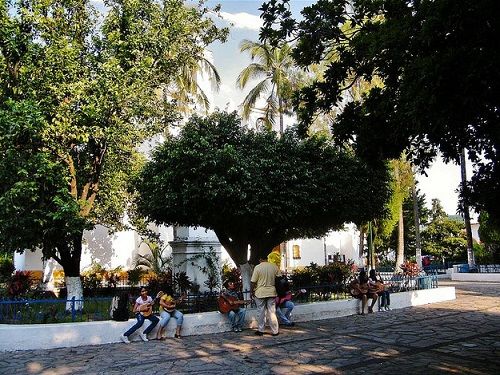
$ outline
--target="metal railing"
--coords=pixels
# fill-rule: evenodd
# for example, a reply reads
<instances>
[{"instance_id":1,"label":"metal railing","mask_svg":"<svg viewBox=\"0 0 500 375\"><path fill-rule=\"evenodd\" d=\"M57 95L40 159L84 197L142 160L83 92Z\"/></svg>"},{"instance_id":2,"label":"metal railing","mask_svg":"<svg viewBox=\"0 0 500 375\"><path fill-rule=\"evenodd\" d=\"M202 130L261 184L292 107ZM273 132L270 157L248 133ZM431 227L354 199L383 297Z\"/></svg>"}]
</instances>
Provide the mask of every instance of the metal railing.
<instances>
[{"instance_id":1,"label":"metal railing","mask_svg":"<svg viewBox=\"0 0 500 375\"><path fill-rule=\"evenodd\" d=\"M4 300L0 300L0 323L5 324L18 324L57 323L89 321L100 321L109 319L109 310L112 297L102 297L98 298L89 298L80 300L74 298L68 301L65 299L26 299ZM77 308L83 305L82 309Z\"/></svg>"},{"instance_id":2,"label":"metal railing","mask_svg":"<svg viewBox=\"0 0 500 375\"><path fill-rule=\"evenodd\" d=\"M33 324L96 321L109 320L112 297L94 297L96 298L73 299L69 301L65 299L28 299L0 300L0 324ZM349 293L348 282L345 283L332 283L320 285L292 287L293 291L305 289L303 293L296 293L294 299L297 304L346 299L352 298ZM434 275L426 276L416 276L412 277L387 273L380 274L391 293L423 289L438 288L438 277ZM188 294L183 302L178 305L178 309L185 314L205 312L218 310L218 292L207 293ZM132 306L136 296L129 295L130 305ZM250 294L248 290L244 293L245 299L250 300ZM248 306L255 307L254 301ZM156 312L158 312L158 304L155 304ZM130 317L134 316L130 309Z\"/></svg>"}]
</instances>

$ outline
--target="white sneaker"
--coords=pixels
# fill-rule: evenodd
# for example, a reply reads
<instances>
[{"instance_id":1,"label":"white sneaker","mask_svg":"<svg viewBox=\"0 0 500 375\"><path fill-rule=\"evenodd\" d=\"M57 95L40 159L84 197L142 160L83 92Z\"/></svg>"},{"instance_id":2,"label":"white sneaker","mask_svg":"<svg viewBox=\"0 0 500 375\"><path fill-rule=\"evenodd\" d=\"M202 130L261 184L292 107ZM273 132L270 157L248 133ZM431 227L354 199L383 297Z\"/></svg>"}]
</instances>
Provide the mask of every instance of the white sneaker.
<instances>
[{"instance_id":1,"label":"white sneaker","mask_svg":"<svg viewBox=\"0 0 500 375\"><path fill-rule=\"evenodd\" d=\"M127 344L131 343L130 342L127 336L123 335L121 335L121 341L122 341Z\"/></svg>"},{"instance_id":2,"label":"white sneaker","mask_svg":"<svg viewBox=\"0 0 500 375\"><path fill-rule=\"evenodd\" d=\"M142 341L147 342L149 341L146 334L142 333L139 333L139 335L142 340Z\"/></svg>"}]
</instances>

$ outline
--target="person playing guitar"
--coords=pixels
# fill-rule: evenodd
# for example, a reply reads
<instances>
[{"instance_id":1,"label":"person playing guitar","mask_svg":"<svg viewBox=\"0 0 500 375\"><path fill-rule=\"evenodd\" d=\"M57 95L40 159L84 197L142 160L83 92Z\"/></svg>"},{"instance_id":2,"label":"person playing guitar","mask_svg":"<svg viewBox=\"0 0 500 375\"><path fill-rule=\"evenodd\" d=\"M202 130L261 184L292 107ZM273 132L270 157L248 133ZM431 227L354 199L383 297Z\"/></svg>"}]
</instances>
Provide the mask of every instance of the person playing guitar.
<instances>
[{"instance_id":1,"label":"person playing guitar","mask_svg":"<svg viewBox=\"0 0 500 375\"><path fill-rule=\"evenodd\" d=\"M246 309L242 305L252 302L250 301L245 301L241 299L239 294L236 290L235 282L229 281L227 284L227 288L222 292L218 299L219 305L219 310L221 313L228 314L228 317L231 323L231 327L234 332L241 332L245 321Z\"/></svg>"},{"instance_id":2,"label":"person playing guitar","mask_svg":"<svg viewBox=\"0 0 500 375\"><path fill-rule=\"evenodd\" d=\"M156 300L156 299L160 298L163 293L160 291L153 301L151 296L148 295L147 289L143 287L140 291L140 296L136 299L135 304L133 310L135 314L137 321L134 325L121 336L121 340L126 343L130 343L129 336L132 334L143 325L146 319L150 320L151 322L145 330L141 333L139 335L143 341L147 342L148 341L147 335L152 331L159 321L158 317L154 316L152 313L152 308Z\"/></svg>"},{"instance_id":3,"label":"person playing guitar","mask_svg":"<svg viewBox=\"0 0 500 375\"><path fill-rule=\"evenodd\" d=\"M181 338L180 332L182 327L183 319L183 315L180 311L176 309L177 304L181 303L182 301L186 299L186 295L184 293L179 299L175 300L171 295L165 294L160 298L160 327L158 330L156 340L164 340L163 334L164 330L172 316L176 319L176 331L174 335L175 338Z\"/></svg>"},{"instance_id":4,"label":"person playing guitar","mask_svg":"<svg viewBox=\"0 0 500 375\"><path fill-rule=\"evenodd\" d=\"M276 304L276 313L279 323L292 328L295 324L291 319L291 313L295 305L292 301L292 299L303 293L307 293L305 289L300 289L297 293L292 293L286 276L278 277L276 283L277 297L275 298Z\"/></svg>"}]
</instances>

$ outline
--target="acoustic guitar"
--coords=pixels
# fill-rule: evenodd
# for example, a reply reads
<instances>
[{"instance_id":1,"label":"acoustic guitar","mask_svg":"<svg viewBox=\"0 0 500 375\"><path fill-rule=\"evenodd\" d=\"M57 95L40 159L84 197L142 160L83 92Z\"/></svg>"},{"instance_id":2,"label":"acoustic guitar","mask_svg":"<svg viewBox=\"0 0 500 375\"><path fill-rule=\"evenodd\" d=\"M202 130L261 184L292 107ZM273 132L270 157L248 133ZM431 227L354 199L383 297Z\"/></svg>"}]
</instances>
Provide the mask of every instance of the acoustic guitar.
<instances>
[{"instance_id":1,"label":"acoustic guitar","mask_svg":"<svg viewBox=\"0 0 500 375\"><path fill-rule=\"evenodd\" d=\"M187 295L184 293L178 298L180 299L168 301L166 303L167 306L162 306L167 312L172 313L176 308L177 304L179 304L183 302L183 301L187 299Z\"/></svg>"},{"instance_id":2,"label":"acoustic guitar","mask_svg":"<svg viewBox=\"0 0 500 375\"><path fill-rule=\"evenodd\" d=\"M297 291L292 293L288 293L284 296L280 297L278 296L276 299L276 306L278 307L283 303L290 300L294 299L301 294L304 294L308 291L305 289L301 289Z\"/></svg>"},{"instance_id":3,"label":"acoustic guitar","mask_svg":"<svg viewBox=\"0 0 500 375\"><path fill-rule=\"evenodd\" d=\"M354 280L350 283L349 288L350 292L352 296L357 297L358 297L364 294L367 294L369 290L368 289L368 285L369 284L365 283L360 284L358 280Z\"/></svg>"},{"instance_id":4,"label":"acoustic guitar","mask_svg":"<svg viewBox=\"0 0 500 375\"><path fill-rule=\"evenodd\" d=\"M251 301L244 300L240 300L235 297L233 297L226 295L225 296L221 295L218 298L218 303L219 311L224 314L239 309L240 305L251 303Z\"/></svg>"},{"instance_id":5,"label":"acoustic guitar","mask_svg":"<svg viewBox=\"0 0 500 375\"><path fill-rule=\"evenodd\" d=\"M380 293L384 291L385 290L385 286L382 282L378 281L374 284L376 285L370 285L368 291L370 293Z\"/></svg>"},{"instance_id":6,"label":"acoustic guitar","mask_svg":"<svg viewBox=\"0 0 500 375\"><path fill-rule=\"evenodd\" d=\"M160 291L153 300L152 302L142 305L139 307L139 311L144 317L148 317L152 314L153 310L153 306L157 300L163 296L164 294L164 292Z\"/></svg>"}]
</instances>

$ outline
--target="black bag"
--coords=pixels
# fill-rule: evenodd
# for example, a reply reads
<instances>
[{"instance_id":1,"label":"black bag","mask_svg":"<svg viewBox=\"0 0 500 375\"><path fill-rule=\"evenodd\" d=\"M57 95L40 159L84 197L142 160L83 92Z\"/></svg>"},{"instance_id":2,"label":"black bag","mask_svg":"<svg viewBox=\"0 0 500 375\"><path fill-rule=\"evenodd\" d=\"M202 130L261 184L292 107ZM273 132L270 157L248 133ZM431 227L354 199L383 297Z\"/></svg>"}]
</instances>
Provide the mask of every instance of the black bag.
<instances>
[{"instance_id":1,"label":"black bag","mask_svg":"<svg viewBox=\"0 0 500 375\"><path fill-rule=\"evenodd\" d=\"M113 297L110 308L110 316L112 320L119 321L127 321L129 318L129 299L127 293L122 293L121 295Z\"/></svg>"},{"instance_id":2,"label":"black bag","mask_svg":"<svg viewBox=\"0 0 500 375\"><path fill-rule=\"evenodd\" d=\"M287 277L285 276L277 276L275 280L275 285L278 298L279 297L284 297L286 294L290 289L289 283Z\"/></svg>"}]
</instances>

